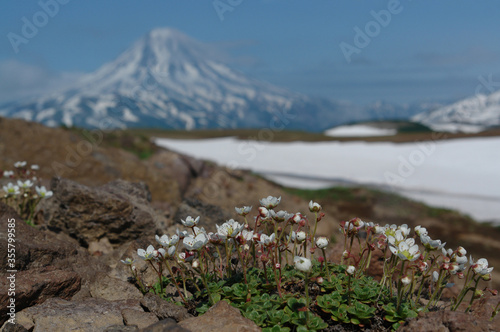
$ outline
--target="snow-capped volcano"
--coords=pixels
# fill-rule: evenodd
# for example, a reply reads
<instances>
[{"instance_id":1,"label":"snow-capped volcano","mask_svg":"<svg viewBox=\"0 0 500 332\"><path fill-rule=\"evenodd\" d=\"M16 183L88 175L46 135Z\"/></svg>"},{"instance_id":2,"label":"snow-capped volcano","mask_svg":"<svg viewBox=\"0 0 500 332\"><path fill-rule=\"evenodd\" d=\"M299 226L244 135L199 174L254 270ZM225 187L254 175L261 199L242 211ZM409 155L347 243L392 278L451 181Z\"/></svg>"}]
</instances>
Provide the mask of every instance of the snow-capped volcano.
<instances>
[{"instance_id":1,"label":"snow-capped volcano","mask_svg":"<svg viewBox=\"0 0 500 332\"><path fill-rule=\"evenodd\" d=\"M270 126L270 122L278 118L291 128L303 128L316 126L319 131L324 124L314 116L336 108L336 104L309 98L247 77L216 60L210 47L176 30L168 28L159 28L152 31L137 41L115 60L104 65L94 73L87 74L74 85L60 92L24 103L12 103L0 108L0 115L41 122L50 126L58 125L107 128L116 127L154 127L188 129L197 128L225 128Z\"/></svg>"},{"instance_id":2,"label":"snow-capped volcano","mask_svg":"<svg viewBox=\"0 0 500 332\"><path fill-rule=\"evenodd\" d=\"M492 127L500 126L500 90L489 95L479 94L459 101L430 112L426 112L418 114L411 119L426 125L437 131L476 133Z\"/></svg>"}]
</instances>

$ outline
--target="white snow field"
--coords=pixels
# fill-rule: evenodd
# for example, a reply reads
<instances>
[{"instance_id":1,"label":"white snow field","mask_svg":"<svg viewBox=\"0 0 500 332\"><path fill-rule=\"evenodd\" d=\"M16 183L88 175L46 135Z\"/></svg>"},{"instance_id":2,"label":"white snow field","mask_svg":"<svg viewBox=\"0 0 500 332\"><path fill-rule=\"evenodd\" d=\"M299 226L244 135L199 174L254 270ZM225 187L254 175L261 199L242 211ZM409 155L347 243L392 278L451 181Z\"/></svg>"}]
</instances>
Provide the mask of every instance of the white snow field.
<instances>
[{"instance_id":1,"label":"white snow field","mask_svg":"<svg viewBox=\"0 0 500 332\"><path fill-rule=\"evenodd\" d=\"M320 142L316 143L304 142L280 143L256 141L241 141L234 138L225 138L194 140L155 139L157 145L199 158L213 161L223 166L234 168L250 169L276 182L286 186L311 189L324 188L336 185L366 185L394 191L404 196L421 201L432 206L452 208L470 215L480 221L492 221L500 224L500 137L473 138L407 143L375 142Z\"/></svg>"},{"instance_id":2,"label":"white snow field","mask_svg":"<svg viewBox=\"0 0 500 332\"><path fill-rule=\"evenodd\" d=\"M397 133L397 129L388 129L378 128L366 125L345 125L343 126L339 126L325 131L324 133L326 136L337 137L363 137L386 136L391 136Z\"/></svg>"}]
</instances>

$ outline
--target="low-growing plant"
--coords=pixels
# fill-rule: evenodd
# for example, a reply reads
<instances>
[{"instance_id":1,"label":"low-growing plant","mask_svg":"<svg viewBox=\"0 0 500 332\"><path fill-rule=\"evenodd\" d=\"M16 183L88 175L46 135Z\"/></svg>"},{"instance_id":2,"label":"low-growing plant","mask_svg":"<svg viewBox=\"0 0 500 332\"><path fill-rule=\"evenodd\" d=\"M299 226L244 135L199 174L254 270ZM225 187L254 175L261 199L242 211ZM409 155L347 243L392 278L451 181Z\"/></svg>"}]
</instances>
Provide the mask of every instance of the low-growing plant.
<instances>
[{"instance_id":1,"label":"low-growing plant","mask_svg":"<svg viewBox=\"0 0 500 332\"><path fill-rule=\"evenodd\" d=\"M416 317L418 313L436 308L445 288L453 287L452 278L464 279L463 288L449 305L449 309L456 311L467 297L468 304L464 311L469 311L474 300L481 297L487 289L478 289L481 280L490 281L492 268L484 258L477 260L467 259L465 248L445 249L445 243L430 238L426 229L418 225L413 231L406 225L379 225L356 218L341 222L340 231L344 239L344 250L339 264L328 261L325 250L330 242L326 237L316 237L317 226L324 218L320 204L310 201L308 210L315 215L311 220L303 214L274 210L282 199L270 196L261 200L257 215L249 222L247 218L253 207L234 208L242 218L241 223L232 219L217 227L213 233L197 226L200 218L187 217L182 223L188 230L179 230L173 235L155 236L160 248L156 249L151 245L145 249L138 249L137 255L148 263L158 276L158 282L152 286L145 285L129 257L121 262L130 266L134 282L144 292L153 292L166 299L165 288L169 283L175 285L181 301L177 303L186 306L194 313L203 314L217 301L226 301L266 331L319 331L335 324L348 324L363 327L381 324L388 329L395 329L408 318ZM381 251L384 259L383 275L380 282L365 274L375 250ZM495 308L492 317L499 311Z\"/></svg>"},{"instance_id":2,"label":"low-growing plant","mask_svg":"<svg viewBox=\"0 0 500 332\"><path fill-rule=\"evenodd\" d=\"M0 175L15 182L9 182L1 188L4 193L3 198L4 202L15 209L26 222L28 224L33 226L33 218L36 211L36 207L42 199L50 198L53 194L52 191L48 191L45 187L36 185L39 180L37 173L39 169L39 166L35 164L28 166L26 161L19 161L14 164L14 170L8 170L0 171Z\"/></svg>"}]
</instances>

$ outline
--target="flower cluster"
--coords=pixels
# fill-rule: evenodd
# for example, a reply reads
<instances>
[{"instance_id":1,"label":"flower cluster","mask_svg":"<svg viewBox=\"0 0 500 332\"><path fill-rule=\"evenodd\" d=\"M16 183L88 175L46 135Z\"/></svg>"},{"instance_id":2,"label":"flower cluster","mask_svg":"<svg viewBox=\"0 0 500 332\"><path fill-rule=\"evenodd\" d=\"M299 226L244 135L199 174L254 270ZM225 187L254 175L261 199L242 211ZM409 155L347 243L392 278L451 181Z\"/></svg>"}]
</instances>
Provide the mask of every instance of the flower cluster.
<instances>
[{"instance_id":1,"label":"flower cluster","mask_svg":"<svg viewBox=\"0 0 500 332\"><path fill-rule=\"evenodd\" d=\"M403 298L413 298L418 301L428 280L432 280L430 300L424 309L436 304L440 299L444 289L453 285L450 281L453 277L465 279L463 288L452 307L455 311L469 291L476 291L479 279L487 281L492 279L490 274L493 269L489 267L486 259L482 258L475 262L470 256L468 268L466 265L468 261L466 256L467 251L461 246L454 250L445 248L446 244L438 239L431 239L426 228L419 225L415 227L412 234L412 229L407 225L388 225L382 226L372 223L367 223L356 218L342 223L340 231L345 235L346 243L343 258L348 259L361 270L366 269L370 259L371 252L377 248L384 252L385 261L384 268L384 275L381 283L390 288L394 275L397 274L398 302L398 308ZM352 243L349 239L359 238L360 231L367 235L365 246L357 256L351 252ZM386 253L390 253L389 258Z\"/></svg>"},{"instance_id":2,"label":"flower cluster","mask_svg":"<svg viewBox=\"0 0 500 332\"><path fill-rule=\"evenodd\" d=\"M418 226L413 229L407 225L381 225L355 218L340 223L340 231L344 238L344 247L340 266L327 261L326 251L331 241L325 236L316 236L317 226L324 216L321 205L311 201L308 210L315 215L312 222L303 214L275 210L282 198L269 196L260 200L260 206L249 224L247 217L253 209L249 206L236 207L235 211L242 220L231 219L216 225L214 232L207 232L200 224L202 218L189 216L179 221L186 229L177 231L172 235L155 236L158 248L152 245L137 250L137 256L146 262L158 274L159 295L163 294L165 281L170 280L177 289L183 301L188 305L187 285L195 287L202 298L207 298L211 305L222 298L221 286L241 279L241 286L222 287L244 303L250 302L254 288L261 283L274 289L276 296L287 301L289 295L283 281L291 270L301 279L305 296L304 306L316 305L333 314L332 319L347 322L366 322L377 309L369 307L364 303L384 301L389 304L383 307L386 320L398 323L403 318L416 316L418 311L427 310L438 302L445 288L450 287L453 278L464 279L464 287L452 304L452 310L456 310L468 293L472 292L471 302L482 294L478 287L479 281L490 281L492 269L485 258L474 261L472 257L467 260L467 251L462 247L447 250L446 243L430 237L425 227ZM358 288L367 282L361 282L364 272L370 265L372 254L376 250L381 251L384 259L383 276L376 290ZM317 317L313 319L306 314L299 320L309 331L325 324ZM148 291L148 287L143 284L131 257L121 261L129 267L141 290ZM320 295L311 301L310 286L313 282L321 286L321 292L334 289L337 295ZM420 298L425 293L429 299L424 305L420 305ZM251 283L251 277L260 276L263 280ZM355 251L353 243L359 243L360 249ZM331 306L338 301L338 311ZM354 309L343 307L352 305Z\"/></svg>"},{"instance_id":3,"label":"flower cluster","mask_svg":"<svg viewBox=\"0 0 500 332\"><path fill-rule=\"evenodd\" d=\"M4 175L2 180L5 184L2 187L4 201L9 205L16 209L23 219L25 219L28 224L32 224L36 206L40 201L42 199L49 198L53 195L52 191L47 190L44 186L38 186L37 184L40 180L37 176L37 171L41 168L35 164L28 166L27 161L19 161L14 164L14 170L8 170L0 171L0 175Z\"/></svg>"},{"instance_id":4,"label":"flower cluster","mask_svg":"<svg viewBox=\"0 0 500 332\"><path fill-rule=\"evenodd\" d=\"M164 273L164 269L168 270L171 276L175 275L174 271L180 271L182 279L193 270L200 273L203 282L205 283L210 270L220 278L229 278L235 274L238 269L242 271L246 282L246 272L249 267L257 267L260 263L264 269L269 265L274 272L275 281L279 286L281 277L281 268L283 261L289 262L289 255L293 257L294 265L298 270L305 272L311 271L311 255L315 248L323 251L323 261L325 255L324 250L330 241L325 237L315 238L316 227L323 215L317 213L322 209L319 204L311 201L309 205L310 211L314 212L316 216L314 231L306 217L299 213L289 213L283 210L277 211L273 210L281 203L281 197L269 196L261 199L257 215L252 226L248 223L246 217L252 210L251 206L235 207L236 213L244 218L244 224L232 219L220 224L216 224L216 232L208 232L199 227L200 217L188 216L180 221L182 225L191 230L179 230L172 236L166 235L156 236L156 241L162 248L156 249L152 244L145 249L138 249L137 256L150 264L158 274L160 281ZM122 261L129 266L132 259ZM233 259L237 260L238 264L234 266ZM280 286L277 292L281 292Z\"/></svg>"}]
</instances>

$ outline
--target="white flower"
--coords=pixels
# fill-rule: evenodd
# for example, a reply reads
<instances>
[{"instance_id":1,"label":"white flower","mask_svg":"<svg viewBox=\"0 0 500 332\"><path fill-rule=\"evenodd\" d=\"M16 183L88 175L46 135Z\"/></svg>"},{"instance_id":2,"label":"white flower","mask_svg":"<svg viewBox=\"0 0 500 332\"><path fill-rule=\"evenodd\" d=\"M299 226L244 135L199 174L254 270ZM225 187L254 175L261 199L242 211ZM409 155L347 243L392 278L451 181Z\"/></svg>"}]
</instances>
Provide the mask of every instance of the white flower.
<instances>
[{"instance_id":1,"label":"white flower","mask_svg":"<svg viewBox=\"0 0 500 332\"><path fill-rule=\"evenodd\" d=\"M207 234L206 229L205 231L204 227L202 227L200 228L195 226L191 229L193 229L193 233L196 235L200 234L198 233L203 233Z\"/></svg>"},{"instance_id":2,"label":"white flower","mask_svg":"<svg viewBox=\"0 0 500 332\"><path fill-rule=\"evenodd\" d=\"M186 249L190 251L199 249L206 245L208 242L208 236L204 233L199 233L196 237L188 236L183 239L183 244Z\"/></svg>"},{"instance_id":3,"label":"white flower","mask_svg":"<svg viewBox=\"0 0 500 332\"><path fill-rule=\"evenodd\" d=\"M287 236L288 241L290 241L295 242L296 240L296 235L295 231L292 231L289 236Z\"/></svg>"},{"instance_id":4,"label":"white flower","mask_svg":"<svg viewBox=\"0 0 500 332\"><path fill-rule=\"evenodd\" d=\"M372 227L370 228L374 228L375 227L375 223L373 222L365 222L365 228Z\"/></svg>"},{"instance_id":5,"label":"white flower","mask_svg":"<svg viewBox=\"0 0 500 332\"><path fill-rule=\"evenodd\" d=\"M305 240L307 235L306 234L304 231L298 231L296 235L297 241L301 242Z\"/></svg>"},{"instance_id":6,"label":"white flower","mask_svg":"<svg viewBox=\"0 0 500 332\"><path fill-rule=\"evenodd\" d=\"M321 205L315 202L313 202L312 199L309 203L309 210L312 212L319 212L321 209Z\"/></svg>"},{"instance_id":7,"label":"white flower","mask_svg":"<svg viewBox=\"0 0 500 332\"><path fill-rule=\"evenodd\" d=\"M448 257L451 258L453 253L453 250L449 249L442 248L441 250L442 250L443 255Z\"/></svg>"},{"instance_id":8,"label":"white flower","mask_svg":"<svg viewBox=\"0 0 500 332\"><path fill-rule=\"evenodd\" d=\"M165 249L161 248L157 249L159 250L154 250L153 253L153 257L157 260L162 259L160 258L165 258L166 254L166 253Z\"/></svg>"},{"instance_id":9,"label":"white flower","mask_svg":"<svg viewBox=\"0 0 500 332\"><path fill-rule=\"evenodd\" d=\"M489 268L488 267L488 263L487 259L483 258L482 258L478 260L473 268L474 272L481 275L485 275L490 273L494 268L493 267Z\"/></svg>"},{"instance_id":10,"label":"white flower","mask_svg":"<svg viewBox=\"0 0 500 332\"><path fill-rule=\"evenodd\" d=\"M178 259L182 262L189 262L193 260L194 259L194 255L184 253L184 252L178 254Z\"/></svg>"},{"instance_id":11,"label":"white flower","mask_svg":"<svg viewBox=\"0 0 500 332\"><path fill-rule=\"evenodd\" d=\"M462 264L462 265L467 263L467 257L465 256L459 257L461 256L455 256L454 259L458 264Z\"/></svg>"},{"instance_id":12,"label":"white flower","mask_svg":"<svg viewBox=\"0 0 500 332\"><path fill-rule=\"evenodd\" d=\"M378 234L385 234L386 228L382 226L376 225L375 228L375 233Z\"/></svg>"},{"instance_id":13,"label":"white flower","mask_svg":"<svg viewBox=\"0 0 500 332\"><path fill-rule=\"evenodd\" d=\"M409 228L407 224L404 224L400 226L399 229L402 233L402 235L406 238L409 234L411 230L411 228Z\"/></svg>"},{"instance_id":14,"label":"white flower","mask_svg":"<svg viewBox=\"0 0 500 332\"><path fill-rule=\"evenodd\" d=\"M433 275L432 273L433 278L433 282L437 282L439 277L439 273L437 271L433 271Z\"/></svg>"},{"instance_id":15,"label":"white flower","mask_svg":"<svg viewBox=\"0 0 500 332\"><path fill-rule=\"evenodd\" d=\"M184 230L179 231L179 229L176 229L176 233L179 239L182 239L189 235L188 231Z\"/></svg>"},{"instance_id":16,"label":"white flower","mask_svg":"<svg viewBox=\"0 0 500 332\"><path fill-rule=\"evenodd\" d=\"M18 195L20 194L19 187L19 186L11 184L13 183L8 183L8 185L7 186L3 186L3 190L6 194L8 196L13 196Z\"/></svg>"},{"instance_id":17,"label":"white flower","mask_svg":"<svg viewBox=\"0 0 500 332\"><path fill-rule=\"evenodd\" d=\"M295 256L294 259L294 264L296 269L303 272L308 272L311 270L312 264L310 260L306 258L298 256Z\"/></svg>"},{"instance_id":18,"label":"white flower","mask_svg":"<svg viewBox=\"0 0 500 332\"><path fill-rule=\"evenodd\" d=\"M273 211L275 210L270 210L269 213L271 217L275 220L279 222L282 221L284 221L288 214L286 211L281 210L278 212Z\"/></svg>"},{"instance_id":19,"label":"white flower","mask_svg":"<svg viewBox=\"0 0 500 332\"><path fill-rule=\"evenodd\" d=\"M393 246L398 247L399 244L405 240L405 238L402 231L398 229L392 234L394 235L388 235L388 240L389 244Z\"/></svg>"},{"instance_id":20,"label":"white flower","mask_svg":"<svg viewBox=\"0 0 500 332\"><path fill-rule=\"evenodd\" d=\"M275 233L272 233L271 236L267 236L266 234L261 234L260 239L258 242L263 245L265 246L269 246L273 244L274 244L275 237Z\"/></svg>"},{"instance_id":21,"label":"white flower","mask_svg":"<svg viewBox=\"0 0 500 332\"><path fill-rule=\"evenodd\" d=\"M249 231L245 229L243 229L241 233L241 236L247 241L252 241L252 239L253 241L254 231Z\"/></svg>"},{"instance_id":22,"label":"white flower","mask_svg":"<svg viewBox=\"0 0 500 332\"><path fill-rule=\"evenodd\" d=\"M415 233L419 236L419 237L423 235L428 235L428 232L426 228L419 225L414 228Z\"/></svg>"},{"instance_id":23,"label":"white flower","mask_svg":"<svg viewBox=\"0 0 500 332\"><path fill-rule=\"evenodd\" d=\"M3 174L3 176L8 178L9 177L13 176L14 174L14 172L12 171L4 171Z\"/></svg>"},{"instance_id":24,"label":"white flower","mask_svg":"<svg viewBox=\"0 0 500 332\"><path fill-rule=\"evenodd\" d=\"M295 224L299 223L302 219L302 215L300 213L296 213L293 217L292 219Z\"/></svg>"},{"instance_id":25,"label":"white flower","mask_svg":"<svg viewBox=\"0 0 500 332\"><path fill-rule=\"evenodd\" d=\"M176 247L177 246L173 245L169 247L167 253L169 254L167 255L171 257L175 254L176 248Z\"/></svg>"},{"instance_id":26,"label":"white flower","mask_svg":"<svg viewBox=\"0 0 500 332\"><path fill-rule=\"evenodd\" d=\"M246 216L252 210L252 206L245 206L240 208L236 207L235 208L236 213L242 216Z\"/></svg>"},{"instance_id":27,"label":"white flower","mask_svg":"<svg viewBox=\"0 0 500 332\"><path fill-rule=\"evenodd\" d=\"M31 188L33 186L33 182L31 180L27 180L23 182L24 181L19 180L18 179L17 184L20 188L27 189Z\"/></svg>"},{"instance_id":28,"label":"white flower","mask_svg":"<svg viewBox=\"0 0 500 332\"><path fill-rule=\"evenodd\" d=\"M395 255L396 255L403 260L415 261L415 260L419 258L420 254L420 252L417 244L414 244L414 240L415 239L411 238L404 241L400 242L397 248L396 247L391 245L390 248L391 252Z\"/></svg>"},{"instance_id":29,"label":"white flower","mask_svg":"<svg viewBox=\"0 0 500 332\"><path fill-rule=\"evenodd\" d=\"M232 219L230 219L220 226L216 224L217 232L217 233L222 239L231 238L237 237L242 230L243 230L245 226L244 224L240 224Z\"/></svg>"},{"instance_id":30,"label":"white flower","mask_svg":"<svg viewBox=\"0 0 500 332\"><path fill-rule=\"evenodd\" d=\"M441 241L439 240L432 240L429 236L425 235L421 235L423 236L420 236L420 239L425 248L426 248L429 250L438 250L443 248L446 244L447 243L441 243Z\"/></svg>"},{"instance_id":31,"label":"white flower","mask_svg":"<svg viewBox=\"0 0 500 332\"><path fill-rule=\"evenodd\" d=\"M135 260L134 260L130 258L126 258L125 260L121 260L122 263L126 265L132 265Z\"/></svg>"},{"instance_id":32,"label":"white flower","mask_svg":"<svg viewBox=\"0 0 500 332\"><path fill-rule=\"evenodd\" d=\"M351 265L347 267L346 271L349 275L353 275L355 272L355 267Z\"/></svg>"},{"instance_id":33,"label":"white flower","mask_svg":"<svg viewBox=\"0 0 500 332\"><path fill-rule=\"evenodd\" d=\"M398 228L398 226L394 224L391 225L387 224L384 226L385 230L385 234L387 237L391 236L395 236L396 231Z\"/></svg>"},{"instance_id":34,"label":"white flower","mask_svg":"<svg viewBox=\"0 0 500 332\"><path fill-rule=\"evenodd\" d=\"M404 285L409 285L411 283L411 279L407 276L404 276L401 280L401 281L403 284Z\"/></svg>"},{"instance_id":35,"label":"white flower","mask_svg":"<svg viewBox=\"0 0 500 332\"><path fill-rule=\"evenodd\" d=\"M149 245L146 250L142 249L138 249L137 251L137 255L144 260L151 260L153 257L153 253L155 250L153 246L151 245Z\"/></svg>"},{"instance_id":36,"label":"white flower","mask_svg":"<svg viewBox=\"0 0 500 332\"><path fill-rule=\"evenodd\" d=\"M329 242L327 238L325 237L318 237L320 238L316 239L316 245L319 249L323 249L327 246Z\"/></svg>"},{"instance_id":37,"label":"white flower","mask_svg":"<svg viewBox=\"0 0 500 332\"><path fill-rule=\"evenodd\" d=\"M26 164L26 161L19 161L14 163L14 167L19 168L26 166L27 162Z\"/></svg>"},{"instance_id":38,"label":"white flower","mask_svg":"<svg viewBox=\"0 0 500 332\"><path fill-rule=\"evenodd\" d=\"M264 207L260 207L258 208L259 212L259 215L264 219L270 218L270 214L268 209Z\"/></svg>"},{"instance_id":39,"label":"white flower","mask_svg":"<svg viewBox=\"0 0 500 332\"><path fill-rule=\"evenodd\" d=\"M155 238L158 243L164 247L168 247L177 244L177 243L179 239L178 235L173 235L170 239L168 235L164 235L161 237L160 237L157 235L155 235Z\"/></svg>"},{"instance_id":40,"label":"white flower","mask_svg":"<svg viewBox=\"0 0 500 332\"><path fill-rule=\"evenodd\" d=\"M277 198L272 196L268 196L267 198L262 198L260 201L261 206L267 208L267 209L271 209L275 207L280 203L281 199L281 197Z\"/></svg>"},{"instance_id":41,"label":"white flower","mask_svg":"<svg viewBox=\"0 0 500 332\"><path fill-rule=\"evenodd\" d=\"M222 243L225 238L220 235L217 233L210 232L209 234L208 232L208 238L210 243L215 244L217 245Z\"/></svg>"},{"instance_id":42,"label":"white flower","mask_svg":"<svg viewBox=\"0 0 500 332\"><path fill-rule=\"evenodd\" d=\"M193 227L197 225L199 221L200 217L199 216L195 219L190 216L188 216L185 221L181 219L182 224L186 227Z\"/></svg>"},{"instance_id":43,"label":"white flower","mask_svg":"<svg viewBox=\"0 0 500 332\"><path fill-rule=\"evenodd\" d=\"M39 166L37 164L33 164L32 166L31 164L31 169L34 170L39 170Z\"/></svg>"},{"instance_id":44,"label":"white flower","mask_svg":"<svg viewBox=\"0 0 500 332\"><path fill-rule=\"evenodd\" d=\"M466 249L465 249L461 246L460 245L457 249L457 254L459 257L463 257L466 256L467 252Z\"/></svg>"},{"instance_id":45,"label":"white flower","mask_svg":"<svg viewBox=\"0 0 500 332\"><path fill-rule=\"evenodd\" d=\"M40 187L36 186L35 188L37 193L39 197L44 198L48 198L54 195L52 191L47 191L47 190L44 185Z\"/></svg>"}]
</instances>

